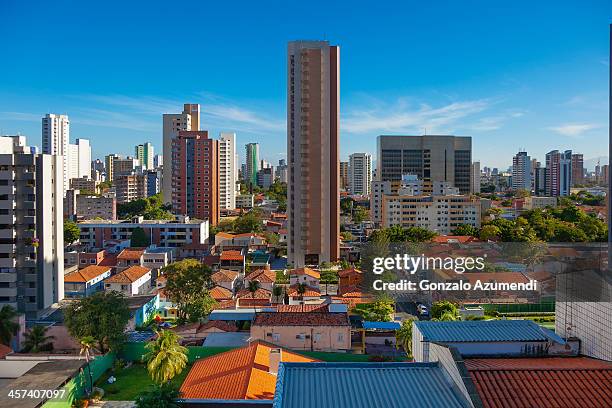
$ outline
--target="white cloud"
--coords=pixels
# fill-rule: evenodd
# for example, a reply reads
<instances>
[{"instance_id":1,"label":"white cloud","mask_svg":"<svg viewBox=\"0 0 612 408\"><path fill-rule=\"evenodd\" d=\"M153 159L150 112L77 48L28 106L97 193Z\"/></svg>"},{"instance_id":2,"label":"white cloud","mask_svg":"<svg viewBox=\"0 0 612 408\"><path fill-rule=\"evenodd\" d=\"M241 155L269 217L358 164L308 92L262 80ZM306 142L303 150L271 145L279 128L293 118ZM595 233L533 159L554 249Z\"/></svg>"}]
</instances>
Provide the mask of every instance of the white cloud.
<instances>
[{"instance_id":1,"label":"white cloud","mask_svg":"<svg viewBox=\"0 0 612 408\"><path fill-rule=\"evenodd\" d=\"M601 126L596 124L582 123L568 123L557 126L549 127L547 129L568 137L578 137L582 135L582 134L591 130L600 128Z\"/></svg>"}]
</instances>

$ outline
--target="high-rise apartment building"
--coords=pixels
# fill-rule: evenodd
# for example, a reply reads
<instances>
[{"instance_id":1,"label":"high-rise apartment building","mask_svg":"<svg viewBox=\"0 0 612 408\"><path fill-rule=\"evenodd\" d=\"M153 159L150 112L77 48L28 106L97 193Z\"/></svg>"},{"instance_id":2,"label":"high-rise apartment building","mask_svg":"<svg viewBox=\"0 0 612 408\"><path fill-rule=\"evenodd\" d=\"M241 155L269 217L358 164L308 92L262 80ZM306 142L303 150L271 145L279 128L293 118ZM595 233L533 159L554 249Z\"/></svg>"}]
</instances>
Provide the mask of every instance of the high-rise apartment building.
<instances>
[{"instance_id":1,"label":"high-rise apartment building","mask_svg":"<svg viewBox=\"0 0 612 408\"><path fill-rule=\"evenodd\" d=\"M570 194L570 190L572 183L571 179L572 177L572 151L568 150L561 152L557 150L553 150L546 154L546 195L551 196L566 196Z\"/></svg>"},{"instance_id":2,"label":"high-rise apartment building","mask_svg":"<svg viewBox=\"0 0 612 408\"><path fill-rule=\"evenodd\" d=\"M172 207L175 214L188 216L203 220L208 220L211 225L217 225L219 220L219 142L208 138L208 131L179 131L177 137L173 139L171 160L172 178Z\"/></svg>"},{"instance_id":3,"label":"high-rise apartment building","mask_svg":"<svg viewBox=\"0 0 612 408\"><path fill-rule=\"evenodd\" d=\"M327 41L295 41L288 44L287 70L287 158L289 167L288 198L288 261L296 267L328 261L336 261L339 257L339 46L330 46Z\"/></svg>"},{"instance_id":4,"label":"high-rise apartment building","mask_svg":"<svg viewBox=\"0 0 612 408\"><path fill-rule=\"evenodd\" d=\"M339 188L346 191L348 189L349 183L349 162L346 162L340 161L339 166L339 177L340 181Z\"/></svg>"},{"instance_id":5,"label":"high-rise apartment building","mask_svg":"<svg viewBox=\"0 0 612 408\"><path fill-rule=\"evenodd\" d=\"M237 155L236 148L236 137L235 133L221 132L219 140L219 191L220 209L232 210L236 208L236 194L238 174L237 163L236 159Z\"/></svg>"},{"instance_id":6,"label":"high-rise apartment building","mask_svg":"<svg viewBox=\"0 0 612 408\"><path fill-rule=\"evenodd\" d=\"M184 108L181 114L163 114L163 154L172 159L172 142L178 135L179 131L200 131L200 104L184 104ZM163 167L162 182L162 191L165 203L171 203L172 199L172 164Z\"/></svg>"},{"instance_id":7,"label":"high-rise apartment building","mask_svg":"<svg viewBox=\"0 0 612 408\"><path fill-rule=\"evenodd\" d=\"M127 175L133 175L138 169L141 165L140 161L137 159L129 156L125 158L117 157L113 158L112 171L112 180L114 183L117 179L119 177Z\"/></svg>"},{"instance_id":8,"label":"high-rise apartment building","mask_svg":"<svg viewBox=\"0 0 612 408\"><path fill-rule=\"evenodd\" d=\"M249 143L245 146L246 152L246 174L244 175L244 179L248 185L255 186L257 183L257 173L260 169L259 148L259 143Z\"/></svg>"},{"instance_id":9,"label":"high-rise apartment building","mask_svg":"<svg viewBox=\"0 0 612 408\"><path fill-rule=\"evenodd\" d=\"M67 115L47 114L42 119L42 154L49 154L63 157L63 186L62 195L69 187L69 146L70 124L69 119Z\"/></svg>"},{"instance_id":10,"label":"high-rise apartment building","mask_svg":"<svg viewBox=\"0 0 612 408\"><path fill-rule=\"evenodd\" d=\"M114 183L117 203L121 204L148 197L148 189L147 178L145 174L115 174L115 178Z\"/></svg>"},{"instance_id":11,"label":"high-rise apartment building","mask_svg":"<svg viewBox=\"0 0 612 408\"><path fill-rule=\"evenodd\" d=\"M532 185L532 167L531 169L532 164L531 157L525 152L519 152L513 157L512 172L512 186L513 190L517 190L521 189L524 190L531 191Z\"/></svg>"},{"instance_id":12,"label":"high-rise apartment building","mask_svg":"<svg viewBox=\"0 0 612 408\"><path fill-rule=\"evenodd\" d=\"M41 311L62 300L64 296L63 267L64 242L63 237L63 157L56 155L32 153L23 136L0 137L0 308L4 305L10 305L30 318L36 319ZM53 127L53 120L49 120L48 126Z\"/></svg>"},{"instance_id":13,"label":"high-rise apartment building","mask_svg":"<svg viewBox=\"0 0 612 408\"><path fill-rule=\"evenodd\" d=\"M582 185L584 182L584 159L583 154L579 154L573 153L571 157L572 180L572 186L577 185Z\"/></svg>"},{"instance_id":14,"label":"high-rise apartment building","mask_svg":"<svg viewBox=\"0 0 612 408\"><path fill-rule=\"evenodd\" d=\"M114 175L113 168L114 160L120 158L120 156L116 154L112 154L105 156L104 167L105 165L106 176L106 180L109 181L113 181Z\"/></svg>"},{"instance_id":15,"label":"high-rise apartment building","mask_svg":"<svg viewBox=\"0 0 612 408\"><path fill-rule=\"evenodd\" d=\"M354 153L349 156L348 176L349 192L354 195L369 195L372 178L372 162L371 155L367 153Z\"/></svg>"},{"instance_id":16,"label":"high-rise apartment building","mask_svg":"<svg viewBox=\"0 0 612 408\"><path fill-rule=\"evenodd\" d=\"M147 142L147 143L140 144L135 146L135 156L139 161L144 170L150 170L154 168L154 148L151 143Z\"/></svg>"},{"instance_id":17,"label":"high-rise apartment building","mask_svg":"<svg viewBox=\"0 0 612 408\"><path fill-rule=\"evenodd\" d=\"M430 193L433 183L440 181L450 182L453 186L457 187L462 194L469 194L472 189L471 171L472 147L471 137L464 137L444 135L408 136L380 135L377 139L377 178L381 181L391 181L396 189L404 175L413 174L419 177L424 183L425 192Z\"/></svg>"},{"instance_id":18,"label":"high-rise apartment building","mask_svg":"<svg viewBox=\"0 0 612 408\"><path fill-rule=\"evenodd\" d=\"M288 179L288 167L286 163L286 160L282 159L280 159L275 171L275 179L277 179L282 183L287 183Z\"/></svg>"},{"instance_id":19,"label":"high-rise apartment building","mask_svg":"<svg viewBox=\"0 0 612 408\"><path fill-rule=\"evenodd\" d=\"M472 163L472 193L480 193L481 185L481 176L480 163L481 162L477 161Z\"/></svg>"},{"instance_id":20,"label":"high-rise apartment building","mask_svg":"<svg viewBox=\"0 0 612 408\"><path fill-rule=\"evenodd\" d=\"M76 139L76 144L68 144L68 174L69 180L73 178L91 178L91 159L92 157L90 141L86 139Z\"/></svg>"}]
</instances>

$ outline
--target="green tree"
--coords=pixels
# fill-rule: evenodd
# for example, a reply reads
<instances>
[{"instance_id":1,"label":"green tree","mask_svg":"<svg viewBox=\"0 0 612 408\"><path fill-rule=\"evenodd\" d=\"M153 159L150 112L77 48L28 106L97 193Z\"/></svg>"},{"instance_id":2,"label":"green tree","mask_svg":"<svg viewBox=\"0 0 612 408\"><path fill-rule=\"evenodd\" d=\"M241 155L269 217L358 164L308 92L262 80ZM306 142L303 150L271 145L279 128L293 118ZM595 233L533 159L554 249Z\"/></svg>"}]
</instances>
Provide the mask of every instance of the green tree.
<instances>
[{"instance_id":1,"label":"green tree","mask_svg":"<svg viewBox=\"0 0 612 408\"><path fill-rule=\"evenodd\" d=\"M345 197L340 200L340 207L342 214L351 214L353 206L353 199L349 197Z\"/></svg>"},{"instance_id":2,"label":"green tree","mask_svg":"<svg viewBox=\"0 0 612 408\"><path fill-rule=\"evenodd\" d=\"M172 378L181 373L187 364L187 348L180 345L178 335L172 331L166 330L162 330L157 333L157 339L146 344L145 348L148 351L144 358L147 364L147 369L151 377L155 383L160 384L168 383Z\"/></svg>"},{"instance_id":3,"label":"green tree","mask_svg":"<svg viewBox=\"0 0 612 408\"><path fill-rule=\"evenodd\" d=\"M194 259L187 259L173 263L162 269L167 278L167 282L165 290L169 300L177 306L177 316L180 321L197 321L201 318L209 314L215 302L209 295L209 290L212 286L211 275L212 273L209 267Z\"/></svg>"},{"instance_id":4,"label":"green tree","mask_svg":"<svg viewBox=\"0 0 612 408\"><path fill-rule=\"evenodd\" d=\"M255 298L255 293L260 289L261 285L259 281L255 280L250 280L252 281L249 281L247 289L251 294L252 298Z\"/></svg>"},{"instance_id":5,"label":"green tree","mask_svg":"<svg viewBox=\"0 0 612 408\"><path fill-rule=\"evenodd\" d=\"M35 325L29 330L25 333L24 350L25 352L34 353L38 353L42 351L49 351L53 349L53 343L50 341L55 338L52 336L47 336L47 332L48 328L44 326L40 325Z\"/></svg>"},{"instance_id":6,"label":"green tree","mask_svg":"<svg viewBox=\"0 0 612 408\"><path fill-rule=\"evenodd\" d=\"M464 224L460 225L454 230L452 232L453 235L464 236L471 236L478 237L479 235L479 229L471 225L467 224Z\"/></svg>"},{"instance_id":7,"label":"green tree","mask_svg":"<svg viewBox=\"0 0 612 408\"><path fill-rule=\"evenodd\" d=\"M356 206L353 211L353 215L352 216L353 222L359 224L369 219L369 211L363 207L361 206Z\"/></svg>"},{"instance_id":8,"label":"green tree","mask_svg":"<svg viewBox=\"0 0 612 408\"><path fill-rule=\"evenodd\" d=\"M412 348L413 326L413 322L417 319L412 318L403 321L400 328L396 331L395 335L396 339L396 346L398 349L400 345L409 357L413 356L412 355Z\"/></svg>"},{"instance_id":9,"label":"green tree","mask_svg":"<svg viewBox=\"0 0 612 408\"><path fill-rule=\"evenodd\" d=\"M442 300L444 301L438 301L433 303L431 309L431 315L432 319L436 319L440 320L443 314L448 313L447 318L451 315L457 317L459 316L458 308L456 304L452 303L453 302Z\"/></svg>"},{"instance_id":10,"label":"green tree","mask_svg":"<svg viewBox=\"0 0 612 408\"><path fill-rule=\"evenodd\" d=\"M132 247L148 247L150 244L150 240L143 228L139 227L133 229L130 239L131 240L130 245Z\"/></svg>"},{"instance_id":11,"label":"green tree","mask_svg":"<svg viewBox=\"0 0 612 408\"><path fill-rule=\"evenodd\" d=\"M18 315L17 311L10 305L4 305L0 310L0 344L9 345L12 339L17 333L19 329L19 324L15 320Z\"/></svg>"},{"instance_id":12,"label":"green tree","mask_svg":"<svg viewBox=\"0 0 612 408\"><path fill-rule=\"evenodd\" d=\"M161 385L155 385L148 390L144 391L137 396L135 400L135 406L138 408L180 408L180 405L175 401L180 397L180 393L175 385L166 383Z\"/></svg>"},{"instance_id":13,"label":"green tree","mask_svg":"<svg viewBox=\"0 0 612 408\"><path fill-rule=\"evenodd\" d=\"M298 283L296 289L297 292L300 300L303 300L304 295L306 292L308 288L308 286L304 283Z\"/></svg>"},{"instance_id":14,"label":"green tree","mask_svg":"<svg viewBox=\"0 0 612 408\"><path fill-rule=\"evenodd\" d=\"M341 232L340 235L343 241L351 241L355 238L353 236L350 232L346 231L343 231L345 232Z\"/></svg>"},{"instance_id":15,"label":"green tree","mask_svg":"<svg viewBox=\"0 0 612 408\"><path fill-rule=\"evenodd\" d=\"M79 240L80 236L80 230L76 222L66 219L64 221L64 242L66 245L70 245Z\"/></svg>"},{"instance_id":16,"label":"green tree","mask_svg":"<svg viewBox=\"0 0 612 408\"><path fill-rule=\"evenodd\" d=\"M243 233L257 233L263 231L263 220L259 210L254 209L247 213L238 217L233 224L233 231L238 234Z\"/></svg>"},{"instance_id":17,"label":"green tree","mask_svg":"<svg viewBox=\"0 0 612 408\"><path fill-rule=\"evenodd\" d=\"M282 296L283 292L283 287L278 285L274 285L272 292L273 296L278 299L278 298Z\"/></svg>"},{"instance_id":18,"label":"green tree","mask_svg":"<svg viewBox=\"0 0 612 408\"><path fill-rule=\"evenodd\" d=\"M493 240L497 240L501 235L501 231L497 226L488 224L490 225L486 225L481 228L479 234L479 238L484 241Z\"/></svg>"},{"instance_id":19,"label":"green tree","mask_svg":"<svg viewBox=\"0 0 612 408\"><path fill-rule=\"evenodd\" d=\"M458 320L458 315L455 314L451 311L444 311L438 319L434 318L431 320L446 321L454 321Z\"/></svg>"},{"instance_id":20,"label":"green tree","mask_svg":"<svg viewBox=\"0 0 612 408\"><path fill-rule=\"evenodd\" d=\"M362 308L355 310L360 314L361 314L364 320L369 321L391 321L394 313L394 303L392 299L384 297L379 299L372 303L367 305Z\"/></svg>"},{"instance_id":21,"label":"green tree","mask_svg":"<svg viewBox=\"0 0 612 408\"><path fill-rule=\"evenodd\" d=\"M90 336L94 338L98 346L98 350L103 354L110 350L117 350L125 340L124 332L130 317L127 301L122 293L115 291L103 291L84 298L73 301L64 307L64 323L72 337L80 339Z\"/></svg>"}]
</instances>

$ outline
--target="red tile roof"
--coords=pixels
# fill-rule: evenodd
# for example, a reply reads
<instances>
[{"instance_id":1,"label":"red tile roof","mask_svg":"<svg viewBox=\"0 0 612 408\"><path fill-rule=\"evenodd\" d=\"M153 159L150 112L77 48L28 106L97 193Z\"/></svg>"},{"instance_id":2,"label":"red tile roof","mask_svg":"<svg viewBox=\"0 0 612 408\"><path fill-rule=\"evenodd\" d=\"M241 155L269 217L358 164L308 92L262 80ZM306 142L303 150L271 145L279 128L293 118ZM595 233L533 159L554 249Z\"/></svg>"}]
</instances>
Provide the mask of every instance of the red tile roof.
<instances>
[{"instance_id":1,"label":"red tile roof","mask_svg":"<svg viewBox=\"0 0 612 408\"><path fill-rule=\"evenodd\" d=\"M306 297L320 297L320 291L316 289L309 286L306 286L306 290L303 295L300 295L298 291L298 285L292 285L287 292L288 296L291 297L303 296Z\"/></svg>"},{"instance_id":2,"label":"red tile roof","mask_svg":"<svg viewBox=\"0 0 612 408\"><path fill-rule=\"evenodd\" d=\"M99 266L103 266L116 267L117 265L117 257L116 255L112 255L108 254L110 255L105 255L98 265Z\"/></svg>"},{"instance_id":3,"label":"red tile roof","mask_svg":"<svg viewBox=\"0 0 612 408\"><path fill-rule=\"evenodd\" d=\"M238 273L234 271L223 269L220 270L211 275L211 280L216 283L225 282L233 282L236 278L238 275Z\"/></svg>"},{"instance_id":4,"label":"red tile roof","mask_svg":"<svg viewBox=\"0 0 612 408\"><path fill-rule=\"evenodd\" d=\"M259 288L253 293L252 293L247 289L243 289L239 291L236 295L236 298L242 298L263 299L268 299L268 301L271 297L271 292L268 290L263 288Z\"/></svg>"},{"instance_id":5,"label":"red tile roof","mask_svg":"<svg viewBox=\"0 0 612 408\"><path fill-rule=\"evenodd\" d=\"M152 270L146 267L138 266L133 266L117 274L110 277L105 280L106 283L132 283L139 279Z\"/></svg>"},{"instance_id":6,"label":"red tile roof","mask_svg":"<svg viewBox=\"0 0 612 408\"><path fill-rule=\"evenodd\" d=\"M277 377L269 372L270 350L276 347L261 341L255 341L248 346L243 347L196 361L187 376L180 389L181 397L187 399L211 399L230 400L253 399L273 399ZM311 362L318 361L282 348L281 361L288 362Z\"/></svg>"},{"instance_id":7,"label":"red tile roof","mask_svg":"<svg viewBox=\"0 0 612 408\"><path fill-rule=\"evenodd\" d=\"M245 278L246 281L251 281L255 280L264 283L274 283L276 280L276 273L268 269L257 269L248 274Z\"/></svg>"},{"instance_id":8,"label":"red tile roof","mask_svg":"<svg viewBox=\"0 0 612 408\"><path fill-rule=\"evenodd\" d=\"M223 261L242 261L244 258L240 251L230 250L226 250L225 252L224 250L220 256L220 260Z\"/></svg>"},{"instance_id":9,"label":"red tile roof","mask_svg":"<svg viewBox=\"0 0 612 408\"><path fill-rule=\"evenodd\" d=\"M456 242L461 243L475 242L480 241L474 237L470 236L466 236L444 235L440 235L433 238L432 238L431 242L438 243L452 243Z\"/></svg>"},{"instance_id":10,"label":"red tile roof","mask_svg":"<svg viewBox=\"0 0 612 408\"><path fill-rule=\"evenodd\" d=\"M277 312L284 313L294 313L299 312L303 313L320 312L328 312L328 304L320 304L314 305L310 304L292 305L288 305L280 304L276 306Z\"/></svg>"},{"instance_id":11,"label":"red tile roof","mask_svg":"<svg viewBox=\"0 0 612 408\"><path fill-rule=\"evenodd\" d=\"M297 275L298 276L306 275L317 279L320 279L320 274L319 272L306 267L302 268L299 268L291 270L289 274L291 276Z\"/></svg>"},{"instance_id":12,"label":"red tile roof","mask_svg":"<svg viewBox=\"0 0 612 408\"><path fill-rule=\"evenodd\" d=\"M64 282L71 283L83 283L88 282L93 279L111 270L111 268L107 266L99 266L91 265L82 269L69 273L64 276Z\"/></svg>"},{"instance_id":13,"label":"red tile roof","mask_svg":"<svg viewBox=\"0 0 612 408\"><path fill-rule=\"evenodd\" d=\"M338 276L341 278L346 278L346 277L362 275L362 271L359 270L353 267L348 269L338 271Z\"/></svg>"},{"instance_id":14,"label":"red tile roof","mask_svg":"<svg viewBox=\"0 0 612 408\"><path fill-rule=\"evenodd\" d=\"M612 401L612 364L584 357L570 357L566 358L528 358L506 359L467 359L466 364L485 408L528 407L604 407Z\"/></svg>"},{"instance_id":15,"label":"red tile roof","mask_svg":"<svg viewBox=\"0 0 612 408\"><path fill-rule=\"evenodd\" d=\"M233 293L229 290L223 287L219 286L214 286L209 292L210 296L217 301L226 300L232 299L233 295Z\"/></svg>"},{"instance_id":16,"label":"red tile roof","mask_svg":"<svg viewBox=\"0 0 612 408\"><path fill-rule=\"evenodd\" d=\"M287 312L283 313L273 312L265 312L263 313L258 313L253 321L253 325L260 326L348 326L350 325L347 314L343 313L315 312L308 313L298 312Z\"/></svg>"},{"instance_id":17,"label":"red tile roof","mask_svg":"<svg viewBox=\"0 0 612 408\"><path fill-rule=\"evenodd\" d=\"M127 248L123 250L122 250L117 257L118 260L138 260L141 258L145 251L145 249L141 248Z\"/></svg>"}]
</instances>

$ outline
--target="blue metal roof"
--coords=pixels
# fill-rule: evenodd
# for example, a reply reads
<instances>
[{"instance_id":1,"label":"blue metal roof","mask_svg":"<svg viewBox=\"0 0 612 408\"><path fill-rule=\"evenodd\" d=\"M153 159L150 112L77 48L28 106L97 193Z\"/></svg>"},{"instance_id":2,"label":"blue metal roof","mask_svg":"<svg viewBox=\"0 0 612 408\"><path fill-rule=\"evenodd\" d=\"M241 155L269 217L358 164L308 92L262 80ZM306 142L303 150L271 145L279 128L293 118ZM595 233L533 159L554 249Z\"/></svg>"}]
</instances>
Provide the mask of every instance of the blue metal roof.
<instances>
[{"instance_id":1,"label":"blue metal roof","mask_svg":"<svg viewBox=\"0 0 612 408\"><path fill-rule=\"evenodd\" d=\"M353 408L389 407L422 407L441 408L468 407L469 403L457 390L450 378L437 363L281 363L277 379L273 408L309 408L313 407L322 408L348 407Z\"/></svg>"},{"instance_id":2,"label":"blue metal roof","mask_svg":"<svg viewBox=\"0 0 612 408\"><path fill-rule=\"evenodd\" d=\"M385 322L367 321L363 321L362 324L364 329L370 329L393 330L397 330L401 327L400 323L396 322Z\"/></svg>"},{"instance_id":3,"label":"blue metal roof","mask_svg":"<svg viewBox=\"0 0 612 408\"><path fill-rule=\"evenodd\" d=\"M541 327L531 320L489 320L487 321L451 321L447 322L435 321L416 321L414 324L423 335L424 340L428 341L447 342L492 342L515 341L545 341L552 340L564 345L565 341L557 335Z\"/></svg>"},{"instance_id":4,"label":"blue metal roof","mask_svg":"<svg viewBox=\"0 0 612 408\"><path fill-rule=\"evenodd\" d=\"M250 321L254 319L255 315L255 311L251 309L247 309L242 311L234 310L213 310L209 316L209 320L235 321Z\"/></svg>"}]
</instances>

